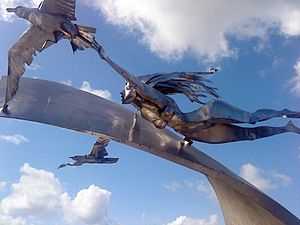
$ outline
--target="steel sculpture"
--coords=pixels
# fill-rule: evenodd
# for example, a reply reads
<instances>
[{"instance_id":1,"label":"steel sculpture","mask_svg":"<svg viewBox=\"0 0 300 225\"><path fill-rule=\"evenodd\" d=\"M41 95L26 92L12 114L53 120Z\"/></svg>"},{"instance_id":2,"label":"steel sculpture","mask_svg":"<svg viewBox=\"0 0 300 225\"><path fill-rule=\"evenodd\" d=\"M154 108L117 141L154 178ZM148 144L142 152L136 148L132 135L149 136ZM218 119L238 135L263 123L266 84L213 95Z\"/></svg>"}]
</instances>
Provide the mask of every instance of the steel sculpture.
<instances>
[{"instance_id":1,"label":"steel sculpture","mask_svg":"<svg viewBox=\"0 0 300 225\"><path fill-rule=\"evenodd\" d=\"M0 113L0 117L12 119L13 118L38 122L73 130L92 135L97 137L104 135L114 140L174 162L201 173L206 176L216 192L217 196L222 208L225 219L226 225L300 225L300 220L290 212L275 201L241 178L233 173L222 165L193 146L186 146L182 149L181 142L181 138L169 130L165 129L158 129L151 123L143 119L139 114L135 114L127 109L117 104L99 97L73 88L62 84L35 79L23 78L20 81L20 87L18 92L10 103L10 114ZM5 101L6 78L3 78L0 82L0 103Z\"/></svg>"},{"instance_id":2,"label":"steel sculpture","mask_svg":"<svg viewBox=\"0 0 300 225\"><path fill-rule=\"evenodd\" d=\"M131 104L136 107L143 117L145 119L153 123L158 129L164 129L167 125L184 136L184 140L183 145L192 144L193 140L207 143L216 144L248 140L254 140L284 133L289 132L300 134L300 128L296 127L290 120L285 126L279 127L262 126L252 127L242 127L235 124L254 124L277 117L294 118L300 118L300 113L286 109L280 110L264 109L260 109L253 113L242 110L227 103L221 100L212 100L207 103L202 102L199 98L209 96L218 97L216 89L207 85L208 81L205 76L215 73L217 69L212 69L207 72L189 72L161 74L162 73L140 76L135 76L130 73L112 60L102 49L99 53L104 60L119 74L126 80L125 89L121 92L122 104ZM188 113L182 112L175 101L169 95L172 94L183 94L191 100L205 105L196 110Z\"/></svg>"},{"instance_id":3,"label":"steel sculpture","mask_svg":"<svg viewBox=\"0 0 300 225\"><path fill-rule=\"evenodd\" d=\"M230 105L218 99L217 89L210 86L207 76L214 74L218 70L213 68L206 72L179 72L165 74L159 73L137 77L132 75L109 58L102 47L95 39L96 29L75 24L75 0L45 0L36 8L28 8L20 6L6 10L30 22L31 26L13 46L8 52L8 76L3 78L0 82L0 104L4 105L0 113L0 117L11 118L33 121L69 129L96 136L97 140L89 154L69 157L75 162L62 164L58 167L77 166L88 163L116 163L119 158L107 158L106 148L110 139L126 144L153 154L204 174L212 185L220 202L227 225L300 225L300 220L286 209L253 186L226 168L221 164L200 151L190 144L195 140L214 144L246 140L253 140L287 132L292 132L300 134L300 129L291 122L282 127L275 127L263 126L248 128L238 126L235 124L253 124L276 117L300 118L300 113L285 109L281 110L262 109L252 113L247 112ZM25 64L30 65L36 52L40 52L63 39L70 40L73 51L89 48L95 49L101 58L126 80L126 85L122 95L122 103L131 104L137 108L137 112L133 113L117 104L88 93L58 83L34 79L21 78L25 71ZM204 105L191 113L183 113L173 99L167 95L184 94L189 100ZM184 141L173 132L165 128L167 125L186 137ZM210 96L213 100L206 102L201 99Z\"/></svg>"}]
</instances>

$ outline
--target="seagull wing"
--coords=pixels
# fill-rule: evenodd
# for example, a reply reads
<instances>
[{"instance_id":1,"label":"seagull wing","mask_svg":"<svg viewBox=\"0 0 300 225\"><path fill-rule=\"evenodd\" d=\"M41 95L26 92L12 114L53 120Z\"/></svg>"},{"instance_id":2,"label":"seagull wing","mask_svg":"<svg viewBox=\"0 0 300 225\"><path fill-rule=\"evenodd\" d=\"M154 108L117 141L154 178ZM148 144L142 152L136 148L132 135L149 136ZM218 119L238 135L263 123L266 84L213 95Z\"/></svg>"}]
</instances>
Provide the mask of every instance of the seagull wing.
<instances>
[{"instance_id":1,"label":"seagull wing","mask_svg":"<svg viewBox=\"0 0 300 225\"><path fill-rule=\"evenodd\" d=\"M10 49L8 53L8 76L7 80L6 103L13 98L16 93L18 86L19 80L25 71L25 64L30 65L33 60L33 56L36 55L36 52L45 49L45 45L50 41L55 41L54 35L43 30L36 26L31 26L21 37Z\"/></svg>"},{"instance_id":2,"label":"seagull wing","mask_svg":"<svg viewBox=\"0 0 300 225\"><path fill-rule=\"evenodd\" d=\"M44 0L40 5L39 9L41 12L58 15L64 16L71 20L76 20L75 13L76 1L74 0Z\"/></svg>"},{"instance_id":3,"label":"seagull wing","mask_svg":"<svg viewBox=\"0 0 300 225\"><path fill-rule=\"evenodd\" d=\"M110 139L106 137L99 137L93 147L90 154L91 155L97 158L99 156L103 156L107 155L106 149L105 149L108 145L110 141Z\"/></svg>"}]
</instances>

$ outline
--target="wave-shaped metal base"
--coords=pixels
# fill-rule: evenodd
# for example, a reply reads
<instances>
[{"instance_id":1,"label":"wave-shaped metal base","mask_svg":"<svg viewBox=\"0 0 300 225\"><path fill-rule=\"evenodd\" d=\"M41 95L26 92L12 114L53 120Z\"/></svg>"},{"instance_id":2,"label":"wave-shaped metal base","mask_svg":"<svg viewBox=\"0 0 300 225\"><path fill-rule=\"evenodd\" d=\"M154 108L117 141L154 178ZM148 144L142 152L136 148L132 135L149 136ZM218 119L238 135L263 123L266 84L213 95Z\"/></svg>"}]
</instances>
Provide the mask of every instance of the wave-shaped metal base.
<instances>
[{"instance_id":1,"label":"wave-shaped metal base","mask_svg":"<svg viewBox=\"0 0 300 225\"><path fill-rule=\"evenodd\" d=\"M69 129L97 136L103 134L109 136L114 140L134 147L140 149L176 163L206 175L214 188L221 205L227 225L300 225L300 220L279 204L213 159L192 146L188 146L183 150L181 150L181 138L169 130L161 130L157 129L151 124L120 105L96 96L59 83L35 79L23 78L21 79L18 92L14 99L9 103L9 114L0 113L0 117L11 118L33 121L47 124ZM6 79L4 76L0 82L0 104L3 104L6 83Z\"/></svg>"}]
</instances>

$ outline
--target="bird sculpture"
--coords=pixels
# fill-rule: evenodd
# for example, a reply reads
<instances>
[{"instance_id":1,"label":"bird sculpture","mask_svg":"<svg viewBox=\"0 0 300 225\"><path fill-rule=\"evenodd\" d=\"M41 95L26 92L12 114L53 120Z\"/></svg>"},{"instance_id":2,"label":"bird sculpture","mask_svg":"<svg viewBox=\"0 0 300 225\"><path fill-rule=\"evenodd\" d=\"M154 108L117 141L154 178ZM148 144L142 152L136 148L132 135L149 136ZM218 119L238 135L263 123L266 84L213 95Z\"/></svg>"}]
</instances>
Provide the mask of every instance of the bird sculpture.
<instances>
[{"instance_id":1,"label":"bird sculpture","mask_svg":"<svg viewBox=\"0 0 300 225\"><path fill-rule=\"evenodd\" d=\"M106 148L111 140L108 138L103 136L102 138L102 136L98 138L91 151L88 155L78 155L70 157L71 159L75 161L76 162L62 164L57 168L59 169L68 166L80 166L84 164L113 164L115 163L120 159L116 158L105 158L108 154L106 150Z\"/></svg>"},{"instance_id":2,"label":"bird sculpture","mask_svg":"<svg viewBox=\"0 0 300 225\"><path fill-rule=\"evenodd\" d=\"M75 13L76 0L45 0L40 3L39 8L29 8L21 6L14 8L7 8L7 12L14 13L19 17L28 21L32 24L29 28L9 50L8 55L8 74L6 91L6 95L2 109L3 113L9 113L8 106L8 102L13 98L16 93L18 88L19 80L25 71L25 64L30 65L37 52L41 52L52 45L63 39L69 40L73 51L79 50L83 50L87 48L92 48L99 52L102 47L96 42L95 38L96 28L78 25L72 22L76 20Z\"/></svg>"}]
</instances>

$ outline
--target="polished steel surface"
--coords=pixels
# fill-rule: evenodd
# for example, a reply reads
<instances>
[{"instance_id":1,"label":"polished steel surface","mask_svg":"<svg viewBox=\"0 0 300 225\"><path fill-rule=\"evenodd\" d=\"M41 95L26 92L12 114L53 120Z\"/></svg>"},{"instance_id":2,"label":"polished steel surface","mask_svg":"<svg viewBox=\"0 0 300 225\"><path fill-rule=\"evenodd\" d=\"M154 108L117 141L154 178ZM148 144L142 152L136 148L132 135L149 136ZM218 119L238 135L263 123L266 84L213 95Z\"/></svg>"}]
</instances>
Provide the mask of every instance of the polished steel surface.
<instances>
[{"instance_id":1,"label":"polished steel surface","mask_svg":"<svg viewBox=\"0 0 300 225\"><path fill-rule=\"evenodd\" d=\"M34 79L25 78L21 79L19 90L14 98L10 101L9 108L10 114L6 114L0 113L0 117L11 118L33 121L69 129L97 136L105 135L116 141L123 143L153 154L157 156L171 161L206 175L213 186L223 210L225 219L227 225L275 225L279 224L292 225L300 225L299 219L292 214L278 203L236 175L219 163L196 148L191 146L181 149L181 138L169 130L159 129L155 128L152 124L120 105L85 92L58 83ZM2 78L0 82L0 94L1 104L4 102L5 94L6 78Z\"/></svg>"}]
</instances>

